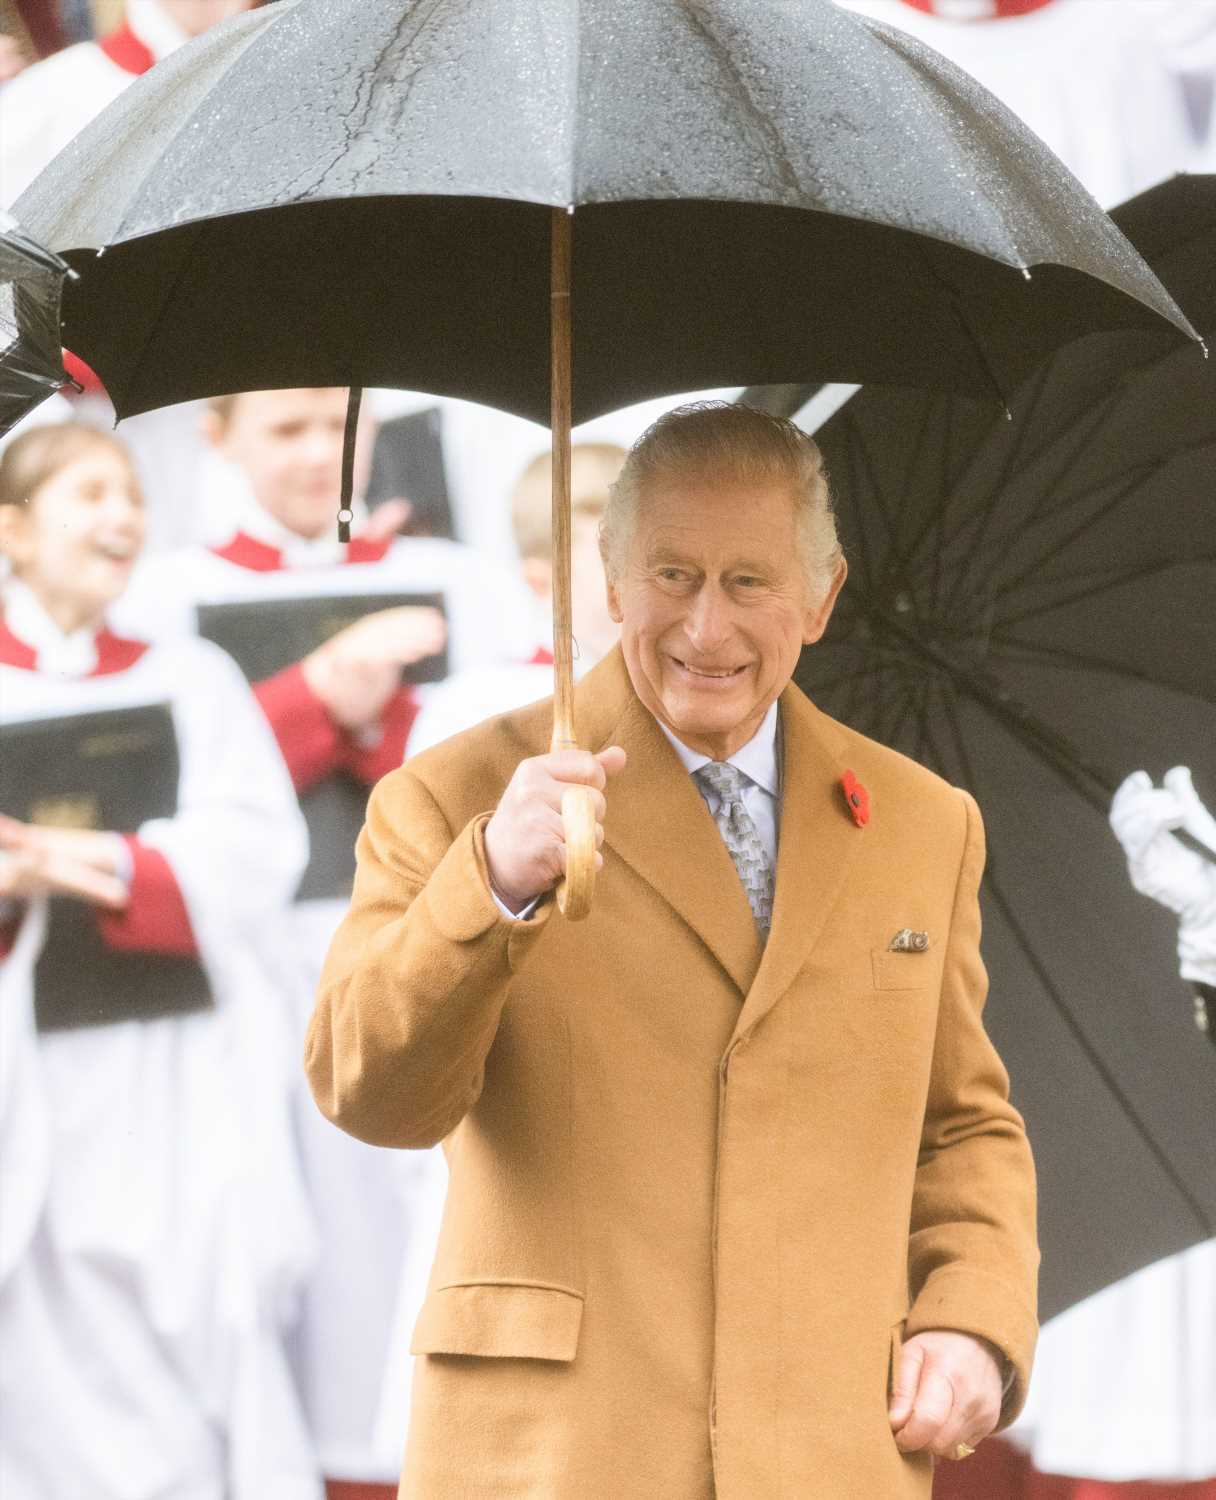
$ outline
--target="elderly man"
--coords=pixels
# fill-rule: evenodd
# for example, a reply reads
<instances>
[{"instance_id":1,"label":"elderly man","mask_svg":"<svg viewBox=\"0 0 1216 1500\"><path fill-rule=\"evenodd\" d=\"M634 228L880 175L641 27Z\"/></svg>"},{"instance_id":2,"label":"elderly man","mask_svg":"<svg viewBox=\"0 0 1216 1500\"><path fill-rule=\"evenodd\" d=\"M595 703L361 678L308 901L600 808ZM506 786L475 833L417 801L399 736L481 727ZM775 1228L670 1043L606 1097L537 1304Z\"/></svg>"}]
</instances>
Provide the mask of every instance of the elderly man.
<instances>
[{"instance_id":1,"label":"elderly man","mask_svg":"<svg viewBox=\"0 0 1216 1500\"><path fill-rule=\"evenodd\" d=\"M821 638L845 575L817 447L792 425L742 408L707 403L667 413L634 446L602 527L608 597L622 641L577 687L580 734L592 751L548 754L549 706L521 709L434 747L382 781L370 801L352 909L332 944L310 1030L306 1064L320 1108L347 1131L390 1147L446 1146L451 1178L439 1248L411 1350L419 1356L401 1494L411 1500L927 1500L934 1455L960 1457L1021 1407L1035 1335L1034 1180L1022 1121L1007 1100L1007 1076L980 1023L986 981L978 950L982 831L973 801L913 763L823 717L789 681L801 649ZM604 843L593 911L581 925L557 915L551 891L564 866L560 797L572 781L595 787Z\"/></svg>"}]
</instances>

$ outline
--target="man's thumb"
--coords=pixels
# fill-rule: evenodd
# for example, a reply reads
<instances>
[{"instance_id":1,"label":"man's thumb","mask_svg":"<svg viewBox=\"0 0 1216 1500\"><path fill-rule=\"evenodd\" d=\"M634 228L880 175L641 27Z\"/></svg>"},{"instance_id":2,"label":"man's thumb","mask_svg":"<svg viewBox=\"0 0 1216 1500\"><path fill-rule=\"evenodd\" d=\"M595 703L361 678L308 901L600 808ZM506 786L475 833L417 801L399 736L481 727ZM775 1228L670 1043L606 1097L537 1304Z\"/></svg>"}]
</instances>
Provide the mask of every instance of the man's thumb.
<instances>
[{"instance_id":1,"label":"man's thumb","mask_svg":"<svg viewBox=\"0 0 1216 1500\"><path fill-rule=\"evenodd\" d=\"M596 753L596 757L608 777L614 775L624 768L626 761L626 752L621 746L610 746Z\"/></svg>"},{"instance_id":2,"label":"man's thumb","mask_svg":"<svg viewBox=\"0 0 1216 1500\"><path fill-rule=\"evenodd\" d=\"M908 1343L903 1346L897 1363L888 1415L891 1422L898 1425L907 1419L913 1407L925 1356L923 1347L915 1343Z\"/></svg>"}]
</instances>

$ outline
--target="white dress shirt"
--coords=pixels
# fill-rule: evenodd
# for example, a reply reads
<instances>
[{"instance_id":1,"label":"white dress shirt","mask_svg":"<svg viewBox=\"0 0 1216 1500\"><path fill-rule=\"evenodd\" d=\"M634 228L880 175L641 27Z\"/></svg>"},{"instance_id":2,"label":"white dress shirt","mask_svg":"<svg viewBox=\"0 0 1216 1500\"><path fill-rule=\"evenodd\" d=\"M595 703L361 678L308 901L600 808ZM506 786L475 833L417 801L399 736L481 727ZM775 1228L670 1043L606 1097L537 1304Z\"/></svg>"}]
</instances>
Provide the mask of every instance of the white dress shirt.
<instances>
[{"instance_id":1,"label":"white dress shirt","mask_svg":"<svg viewBox=\"0 0 1216 1500\"><path fill-rule=\"evenodd\" d=\"M742 794L744 805L775 869L778 849L780 809L780 723L778 703L774 700L753 737L727 760L747 777ZM712 761L710 757L687 746L660 721L656 721L690 776ZM514 912L492 891L496 905L506 918L525 921L531 914L540 898L535 898L518 912ZM716 817L718 798L698 781L696 785L711 814Z\"/></svg>"}]
</instances>

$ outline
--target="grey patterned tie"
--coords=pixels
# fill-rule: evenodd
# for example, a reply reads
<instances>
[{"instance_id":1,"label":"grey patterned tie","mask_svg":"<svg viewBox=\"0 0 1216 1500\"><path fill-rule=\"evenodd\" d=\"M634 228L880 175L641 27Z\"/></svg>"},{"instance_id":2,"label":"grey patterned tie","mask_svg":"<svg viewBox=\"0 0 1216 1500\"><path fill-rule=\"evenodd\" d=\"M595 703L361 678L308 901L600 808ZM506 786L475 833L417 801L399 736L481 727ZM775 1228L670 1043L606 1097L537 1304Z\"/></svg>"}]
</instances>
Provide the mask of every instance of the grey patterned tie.
<instances>
[{"instance_id":1,"label":"grey patterned tie","mask_svg":"<svg viewBox=\"0 0 1216 1500\"><path fill-rule=\"evenodd\" d=\"M766 936L771 926L775 871L755 824L742 799L743 786L748 777L730 762L709 762L694 773L703 797L708 790L717 800L717 809L713 816L740 877L758 928Z\"/></svg>"}]
</instances>

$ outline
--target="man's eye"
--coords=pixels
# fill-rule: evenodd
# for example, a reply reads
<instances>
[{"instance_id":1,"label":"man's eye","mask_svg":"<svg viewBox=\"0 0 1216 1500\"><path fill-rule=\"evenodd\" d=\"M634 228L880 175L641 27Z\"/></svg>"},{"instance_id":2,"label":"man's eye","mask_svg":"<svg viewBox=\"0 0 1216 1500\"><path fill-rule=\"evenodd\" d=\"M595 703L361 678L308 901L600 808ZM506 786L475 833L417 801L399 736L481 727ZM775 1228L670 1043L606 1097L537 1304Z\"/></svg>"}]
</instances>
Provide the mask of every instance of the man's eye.
<instances>
[{"instance_id":1,"label":"man's eye","mask_svg":"<svg viewBox=\"0 0 1216 1500\"><path fill-rule=\"evenodd\" d=\"M747 588L763 587L763 582L760 578L746 575L736 578L736 585Z\"/></svg>"},{"instance_id":2,"label":"man's eye","mask_svg":"<svg viewBox=\"0 0 1216 1500\"><path fill-rule=\"evenodd\" d=\"M675 568L661 568L659 572L658 576L666 581L678 582L683 580L686 576L682 570Z\"/></svg>"}]
</instances>

